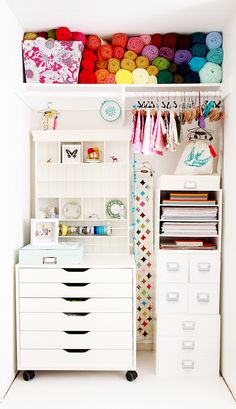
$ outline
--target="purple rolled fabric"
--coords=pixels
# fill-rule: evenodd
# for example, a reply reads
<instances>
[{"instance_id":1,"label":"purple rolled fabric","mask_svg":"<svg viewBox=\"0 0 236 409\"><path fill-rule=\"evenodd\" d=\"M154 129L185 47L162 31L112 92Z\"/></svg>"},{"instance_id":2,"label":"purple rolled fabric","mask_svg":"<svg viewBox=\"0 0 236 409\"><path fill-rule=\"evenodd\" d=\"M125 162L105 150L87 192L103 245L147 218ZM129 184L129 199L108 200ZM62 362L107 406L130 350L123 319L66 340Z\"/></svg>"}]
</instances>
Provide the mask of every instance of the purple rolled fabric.
<instances>
[{"instance_id":1,"label":"purple rolled fabric","mask_svg":"<svg viewBox=\"0 0 236 409\"><path fill-rule=\"evenodd\" d=\"M159 52L158 48L154 45L149 44L149 45L144 46L144 47L141 54L144 56L146 56L149 60L150 61L154 60L157 56L158 58Z\"/></svg>"},{"instance_id":2,"label":"purple rolled fabric","mask_svg":"<svg viewBox=\"0 0 236 409\"><path fill-rule=\"evenodd\" d=\"M164 57L170 61L172 61L175 55L175 51L172 49L168 47L161 47L159 50L159 55L163 57Z\"/></svg>"},{"instance_id":3,"label":"purple rolled fabric","mask_svg":"<svg viewBox=\"0 0 236 409\"><path fill-rule=\"evenodd\" d=\"M183 63L187 63L191 60L192 56L192 55L189 50L185 50L184 49L176 51L174 58L174 62L178 65L182 64Z\"/></svg>"}]
</instances>

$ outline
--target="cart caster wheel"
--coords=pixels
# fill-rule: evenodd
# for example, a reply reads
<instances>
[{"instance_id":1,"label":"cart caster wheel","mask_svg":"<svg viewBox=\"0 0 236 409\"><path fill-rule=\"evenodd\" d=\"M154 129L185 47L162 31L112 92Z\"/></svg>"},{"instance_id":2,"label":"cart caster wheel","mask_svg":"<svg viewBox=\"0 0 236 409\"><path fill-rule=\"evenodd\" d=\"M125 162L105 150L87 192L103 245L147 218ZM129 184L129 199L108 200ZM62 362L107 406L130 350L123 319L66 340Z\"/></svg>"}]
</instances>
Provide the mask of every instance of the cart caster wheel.
<instances>
[{"instance_id":1,"label":"cart caster wheel","mask_svg":"<svg viewBox=\"0 0 236 409\"><path fill-rule=\"evenodd\" d=\"M138 376L137 372L135 371L127 371L126 374L126 379L130 382L134 381Z\"/></svg>"},{"instance_id":2,"label":"cart caster wheel","mask_svg":"<svg viewBox=\"0 0 236 409\"><path fill-rule=\"evenodd\" d=\"M26 371L24 371L23 374L23 379L26 381L28 381L34 378L35 376L35 372L30 370Z\"/></svg>"}]
</instances>

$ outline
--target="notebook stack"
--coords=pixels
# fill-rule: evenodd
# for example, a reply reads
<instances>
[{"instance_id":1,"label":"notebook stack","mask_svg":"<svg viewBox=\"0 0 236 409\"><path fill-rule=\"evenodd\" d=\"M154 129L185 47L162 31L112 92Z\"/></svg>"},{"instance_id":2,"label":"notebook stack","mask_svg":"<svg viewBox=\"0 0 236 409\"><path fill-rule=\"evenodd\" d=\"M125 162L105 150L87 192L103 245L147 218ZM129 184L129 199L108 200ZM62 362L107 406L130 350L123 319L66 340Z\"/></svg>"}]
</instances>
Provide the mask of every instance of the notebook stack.
<instances>
[{"instance_id":1,"label":"notebook stack","mask_svg":"<svg viewBox=\"0 0 236 409\"><path fill-rule=\"evenodd\" d=\"M207 222L203 223L199 222L189 222L191 223L185 222L163 222L162 226L161 227L161 233L165 235L182 236L187 236L191 235L196 236L196 235L201 236L212 236L217 235L217 223L215 222Z\"/></svg>"},{"instance_id":2,"label":"notebook stack","mask_svg":"<svg viewBox=\"0 0 236 409\"><path fill-rule=\"evenodd\" d=\"M169 250L173 249L176 250L216 250L216 245L212 243L204 242L206 241L187 239L178 239L178 240L162 242L160 244L160 248L162 249Z\"/></svg>"},{"instance_id":3,"label":"notebook stack","mask_svg":"<svg viewBox=\"0 0 236 409\"><path fill-rule=\"evenodd\" d=\"M162 207L162 211L161 220L187 220L197 220L201 221L210 220L216 220L217 218L218 207L212 207L212 206L207 208L201 207Z\"/></svg>"},{"instance_id":4,"label":"notebook stack","mask_svg":"<svg viewBox=\"0 0 236 409\"><path fill-rule=\"evenodd\" d=\"M208 193L191 193L193 192L182 193L176 192L178 193L170 193L170 199L164 199L161 204L176 205L197 205L215 205L217 201L213 200L209 200L208 197Z\"/></svg>"}]
</instances>

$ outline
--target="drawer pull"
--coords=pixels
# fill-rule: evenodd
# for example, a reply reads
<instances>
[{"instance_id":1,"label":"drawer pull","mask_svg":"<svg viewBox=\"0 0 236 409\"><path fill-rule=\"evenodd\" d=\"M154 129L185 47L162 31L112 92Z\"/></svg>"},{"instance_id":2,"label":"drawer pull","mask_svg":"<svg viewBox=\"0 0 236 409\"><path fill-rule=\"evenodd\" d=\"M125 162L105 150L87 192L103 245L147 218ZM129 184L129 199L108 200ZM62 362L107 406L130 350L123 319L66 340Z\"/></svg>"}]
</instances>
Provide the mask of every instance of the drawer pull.
<instances>
[{"instance_id":1,"label":"drawer pull","mask_svg":"<svg viewBox=\"0 0 236 409\"><path fill-rule=\"evenodd\" d=\"M72 302L84 302L90 299L91 298L61 298L64 299L65 301Z\"/></svg>"},{"instance_id":2,"label":"drawer pull","mask_svg":"<svg viewBox=\"0 0 236 409\"><path fill-rule=\"evenodd\" d=\"M86 316L90 314L89 312L85 313L75 313L71 312L73 313L64 312L62 313L68 316Z\"/></svg>"},{"instance_id":3,"label":"drawer pull","mask_svg":"<svg viewBox=\"0 0 236 409\"><path fill-rule=\"evenodd\" d=\"M68 334L71 335L82 335L87 334L91 331L63 331L63 332Z\"/></svg>"},{"instance_id":4,"label":"drawer pull","mask_svg":"<svg viewBox=\"0 0 236 409\"><path fill-rule=\"evenodd\" d=\"M182 360L182 369L194 369L194 361L192 360Z\"/></svg>"},{"instance_id":5,"label":"drawer pull","mask_svg":"<svg viewBox=\"0 0 236 409\"><path fill-rule=\"evenodd\" d=\"M91 349L65 349L63 350L69 353L85 353L89 351Z\"/></svg>"},{"instance_id":6,"label":"drawer pull","mask_svg":"<svg viewBox=\"0 0 236 409\"><path fill-rule=\"evenodd\" d=\"M179 271L179 267L180 267L179 263L175 262L167 262L167 270L172 272L176 272Z\"/></svg>"},{"instance_id":7,"label":"drawer pull","mask_svg":"<svg viewBox=\"0 0 236 409\"><path fill-rule=\"evenodd\" d=\"M208 293L198 293L197 296L197 301L203 303L209 303L210 299L210 294Z\"/></svg>"},{"instance_id":8,"label":"drawer pull","mask_svg":"<svg viewBox=\"0 0 236 409\"><path fill-rule=\"evenodd\" d=\"M52 257L52 256L50 257L46 256L48 257L43 257L43 264L57 264L57 257Z\"/></svg>"},{"instance_id":9,"label":"drawer pull","mask_svg":"<svg viewBox=\"0 0 236 409\"><path fill-rule=\"evenodd\" d=\"M203 272L209 272L210 270L210 263L198 263L198 271Z\"/></svg>"},{"instance_id":10,"label":"drawer pull","mask_svg":"<svg viewBox=\"0 0 236 409\"><path fill-rule=\"evenodd\" d=\"M170 302L178 302L179 300L179 293L177 292L168 292L166 296L167 301Z\"/></svg>"},{"instance_id":11,"label":"drawer pull","mask_svg":"<svg viewBox=\"0 0 236 409\"><path fill-rule=\"evenodd\" d=\"M64 268L62 269L68 272L84 272L89 270L89 268Z\"/></svg>"},{"instance_id":12,"label":"drawer pull","mask_svg":"<svg viewBox=\"0 0 236 409\"><path fill-rule=\"evenodd\" d=\"M197 187L197 182L195 181L185 181L184 184L184 188L187 189L196 189Z\"/></svg>"},{"instance_id":13,"label":"drawer pull","mask_svg":"<svg viewBox=\"0 0 236 409\"><path fill-rule=\"evenodd\" d=\"M182 349L185 350L194 350L195 348L195 342L193 341L183 341L182 344Z\"/></svg>"},{"instance_id":14,"label":"drawer pull","mask_svg":"<svg viewBox=\"0 0 236 409\"><path fill-rule=\"evenodd\" d=\"M64 285L70 287L83 287L88 285L91 283L61 283Z\"/></svg>"},{"instance_id":15,"label":"drawer pull","mask_svg":"<svg viewBox=\"0 0 236 409\"><path fill-rule=\"evenodd\" d=\"M183 321L182 326L183 330L194 330L195 328L195 322L193 321Z\"/></svg>"}]
</instances>

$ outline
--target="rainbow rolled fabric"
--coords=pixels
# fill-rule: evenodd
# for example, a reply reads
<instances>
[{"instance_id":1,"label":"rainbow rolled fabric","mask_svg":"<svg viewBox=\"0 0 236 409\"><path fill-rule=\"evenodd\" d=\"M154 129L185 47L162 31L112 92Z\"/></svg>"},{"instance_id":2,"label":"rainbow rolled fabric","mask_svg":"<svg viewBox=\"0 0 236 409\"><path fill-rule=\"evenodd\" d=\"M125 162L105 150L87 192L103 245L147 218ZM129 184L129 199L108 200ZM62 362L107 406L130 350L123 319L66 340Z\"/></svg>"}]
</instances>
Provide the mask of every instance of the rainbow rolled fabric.
<instances>
[{"instance_id":1,"label":"rainbow rolled fabric","mask_svg":"<svg viewBox=\"0 0 236 409\"><path fill-rule=\"evenodd\" d=\"M127 49L131 51L133 51L138 55L140 54L142 50L145 45L145 44L141 38L136 36L137 37L130 37L127 44Z\"/></svg>"},{"instance_id":2,"label":"rainbow rolled fabric","mask_svg":"<svg viewBox=\"0 0 236 409\"><path fill-rule=\"evenodd\" d=\"M180 35L177 43L177 49L189 49L191 47L192 43L192 36L190 35Z\"/></svg>"},{"instance_id":3,"label":"rainbow rolled fabric","mask_svg":"<svg viewBox=\"0 0 236 409\"><path fill-rule=\"evenodd\" d=\"M137 56L137 54L133 51L126 51L124 54L124 58L127 58L132 60L136 60Z\"/></svg>"},{"instance_id":4,"label":"rainbow rolled fabric","mask_svg":"<svg viewBox=\"0 0 236 409\"><path fill-rule=\"evenodd\" d=\"M192 34L192 41L193 45L196 44L205 44L206 37L205 33L201 32L196 32Z\"/></svg>"},{"instance_id":5,"label":"rainbow rolled fabric","mask_svg":"<svg viewBox=\"0 0 236 409\"><path fill-rule=\"evenodd\" d=\"M151 40L151 36L148 34L142 34L144 35L140 35L140 37L144 43L146 45L150 44Z\"/></svg>"},{"instance_id":6,"label":"rainbow rolled fabric","mask_svg":"<svg viewBox=\"0 0 236 409\"><path fill-rule=\"evenodd\" d=\"M222 36L220 32L215 32L215 31L207 34L206 39L206 45L208 46L209 50L217 48L220 48L222 45Z\"/></svg>"},{"instance_id":7,"label":"rainbow rolled fabric","mask_svg":"<svg viewBox=\"0 0 236 409\"><path fill-rule=\"evenodd\" d=\"M185 84L186 83L199 83L200 81L199 73L197 72L196 72L191 71L187 73L184 77Z\"/></svg>"},{"instance_id":8,"label":"rainbow rolled fabric","mask_svg":"<svg viewBox=\"0 0 236 409\"><path fill-rule=\"evenodd\" d=\"M222 69L220 65L214 63L208 62L206 62L206 63L202 69L199 72L200 79L201 83L220 83L222 80Z\"/></svg>"},{"instance_id":9,"label":"rainbow rolled fabric","mask_svg":"<svg viewBox=\"0 0 236 409\"><path fill-rule=\"evenodd\" d=\"M176 73L177 71L177 64L173 62L171 62L169 67L169 71L173 73Z\"/></svg>"},{"instance_id":10,"label":"rainbow rolled fabric","mask_svg":"<svg viewBox=\"0 0 236 409\"><path fill-rule=\"evenodd\" d=\"M170 65L170 61L163 57L157 57L152 61L152 65L153 65L157 67L159 71L164 70L168 70L168 69Z\"/></svg>"},{"instance_id":11,"label":"rainbow rolled fabric","mask_svg":"<svg viewBox=\"0 0 236 409\"><path fill-rule=\"evenodd\" d=\"M172 61L173 60L175 55L175 51L171 48L167 47L161 47L159 50L159 55L163 57L164 57L170 61Z\"/></svg>"},{"instance_id":12,"label":"rainbow rolled fabric","mask_svg":"<svg viewBox=\"0 0 236 409\"><path fill-rule=\"evenodd\" d=\"M148 67L149 65L149 59L145 56L138 56L136 60L135 59L135 63L138 69L139 68L144 68L144 69Z\"/></svg>"},{"instance_id":13,"label":"rainbow rolled fabric","mask_svg":"<svg viewBox=\"0 0 236 409\"><path fill-rule=\"evenodd\" d=\"M134 60L128 59L129 58L125 58L121 60L121 68L127 70L131 72L136 68L136 64L135 64Z\"/></svg>"},{"instance_id":14,"label":"rainbow rolled fabric","mask_svg":"<svg viewBox=\"0 0 236 409\"><path fill-rule=\"evenodd\" d=\"M107 83L110 84L115 84L115 74L111 73L106 77L105 81L106 85Z\"/></svg>"},{"instance_id":15,"label":"rainbow rolled fabric","mask_svg":"<svg viewBox=\"0 0 236 409\"><path fill-rule=\"evenodd\" d=\"M157 67L153 65L149 65L147 68L147 71L151 77L153 75L155 76L157 75L159 71Z\"/></svg>"},{"instance_id":16,"label":"rainbow rolled fabric","mask_svg":"<svg viewBox=\"0 0 236 409\"><path fill-rule=\"evenodd\" d=\"M149 84L157 84L157 77L154 75L150 75L148 81Z\"/></svg>"},{"instance_id":17,"label":"rainbow rolled fabric","mask_svg":"<svg viewBox=\"0 0 236 409\"><path fill-rule=\"evenodd\" d=\"M201 57L205 58L207 54L208 50L208 47L204 44L195 44L190 50L191 53L193 57Z\"/></svg>"},{"instance_id":18,"label":"rainbow rolled fabric","mask_svg":"<svg viewBox=\"0 0 236 409\"><path fill-rule=\"evenodd\" d=\"M164 35L163 42L163 46L170 48L175 50L176 48L179 37L179 34L175 33L168 33Z\"/></svg>"},{"instance_id":19,"label":"rainbow rolled fabric","mask_svg":"<svg viewBox=\"0 0 236 409\"><path fill-rule=\"evenodd\" d=\"M142 68L137 68L132 72L133 82L135 84L144 84L148 83L149 79L149 75L146 69Z\"/></svg>"},{"instance_id":20,"label":"rainbow rolled fabric","mask_svg":"<svg viewBox=\"0 0 236 409\"><path fill-rule=\"evenodd\" d=\"M182 75L184 75L191 71L191 69L188 63L183 63L179 65L178 66L178 73Z\"/></svg>"},{"instance_id":21,"label":"rainbow rolled fabric","mask_svg":"<svg viewBox=\"0 0 236 409\"><path fill-rule=\"evenodd\" d=\"M150 45L146 45L143 49L141 54L144 56L146 56L150 61L154 60L157 56L158 58L159 53L158 48L154 45L148 44Z\"/></svg>"},{"instance_id":22,"label":"rainbow rolled fabric","mask_svg":"<svg viewBox=\"0 0 236 409\"><path fill-rule=\"evenodd\" d=\"M215 49L211 49L208 53L206 57L207 61L210 62L218 64L221 64L223 61L223 49L221 48L217 48Z\"/></svg>"},{"instance_id":23,"label":"rainbow rolled fabric","mask_svg":"<svg viewBox=\"0 0 236 409\"><path fill-rule=\"evenodd\" d=\"M108 61L108 68L107 66L109 73L111 73L115 74L120 68L120 60L116 58L110 58Z\"/></svg>"},{"instance_id":24,"label":"rainbow rolled fabric","mask_svg":"<svg viewBox=\"0 0 236 409\"><path fill-rule=\"evenodd\" d=\"M194 57L188 62L190 63L188 63L192 71L197 72L199 72L203 67L206 63L206 59L201 57Z\"/></svg>"},{"instance_id":25,"label":"rainbow rolled fabric","mask_svg":"<svg viewBox=\"0 0 236 409\"><path fill-rule=\"evenodd\" d=\"M192 56L192 55L189 50L188 50L182 49L184 50L180 50L176 51L174 58L174 62L178 65L182 64L183 63L187 63L191 60Z\"/></svg>"},{"instance_id":26,"label":"rainbow rolled fabric","mask_svg":"<svg viewBox=\"0 0 236 409\"><path fill-rule=\"evenodd\" d=\"M182 75L180 74L174 74L173 83L184 83L184 79Z\"/></svg>"},{"instance_id":27,"label":"rainbow rolled fabric","mask_svg":"<svg viewBox=\"0 0 236 409\"><path fill-rule=\"evenodd\" d=\"M132 74L130 71L123 69L121 69L117 71L115 75L115 80L117 84L131 84L133 83L133 79Z\"/></svg>"},{"instance_id":28,"label":"rainbow rolled fabric","mask_svg":"<svg viewBox=\"0 0 236 409\"><path fill-rule=\"evenodd\" d=\"M157 76L157 82L160 83L166 84L167 83L172 83L173 81L173 75L170 71L166 70L162 70L162 72L161 70Z\"/></svg>"}]
</instances>

